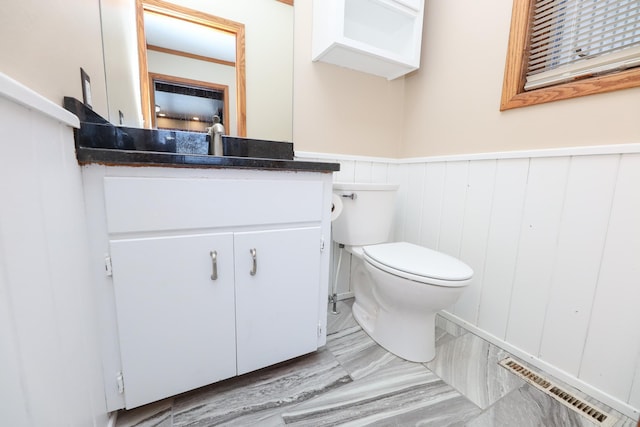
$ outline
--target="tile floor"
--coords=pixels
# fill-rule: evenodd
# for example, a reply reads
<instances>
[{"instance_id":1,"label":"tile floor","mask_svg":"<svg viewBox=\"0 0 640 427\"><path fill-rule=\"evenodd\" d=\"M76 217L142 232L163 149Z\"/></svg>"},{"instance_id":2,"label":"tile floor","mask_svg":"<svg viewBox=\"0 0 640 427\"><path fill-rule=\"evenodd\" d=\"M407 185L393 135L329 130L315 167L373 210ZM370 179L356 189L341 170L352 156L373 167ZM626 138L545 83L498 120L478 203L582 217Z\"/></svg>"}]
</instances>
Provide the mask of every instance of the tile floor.
<instances>
[{"instance_id":1,"label":"tile floor","mask_svg":"<svg viewBox=\"0 0 640 427\"><path fill-rule=\"evenodd\" d=\"M596 425L497 365L508 353L442 318L438 318L436 359L426 364L411 363L396 357L379 346L364 333L351 316L351 299L339 302L340 315L329 314L327 345L315 353L278 365L119 414L117 427L156 427L225 425L234 426L447 426L491 427L514 426L521 427L534 426L592 426ZM613 411L620 419L615 427L636 427L636 422ZM566 386L586 400L596 403L591 399Z\"/></svg>"}]
</instances>

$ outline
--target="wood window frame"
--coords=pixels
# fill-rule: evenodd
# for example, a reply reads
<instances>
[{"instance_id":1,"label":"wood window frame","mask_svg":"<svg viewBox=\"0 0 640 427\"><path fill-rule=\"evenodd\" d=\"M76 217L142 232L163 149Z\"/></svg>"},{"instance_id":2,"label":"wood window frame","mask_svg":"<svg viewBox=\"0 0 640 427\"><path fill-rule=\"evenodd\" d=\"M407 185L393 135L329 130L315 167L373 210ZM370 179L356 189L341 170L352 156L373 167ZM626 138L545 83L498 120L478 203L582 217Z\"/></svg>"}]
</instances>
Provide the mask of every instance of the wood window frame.
<instances>
[{"instance_id":1,"label":"wood window frame","mask_svg":"<svg viewBox=\"0 0 640 427\"><path fill-rule=\"evenodd\" d=\"M513 5L510 31L503 83L500 111L566 99L640 86L640 67L599 76L585 78L571 82L528 91L524 90L529 45L530 26L535 0L514 0Z\"/></svg>"},{"instance_id":2,"label":"wood window frame","mask_svg":"<svg viewBox=\"0 0 640 427\"><path fill-rule=\"evenodd\" d=\"M144 127L151 127L154 115L152 111L151 90L147 60L147 47L144 26L144 11L149 11L229 32L235 34L236 40L236 60L235 64L236 76L236 107L237 135L241 137L246 136L246 76L245 53L245 29L244 24L158 0L136 0L136 18L138 42L138 52L142 111Z\"/></svg>"}]
</instances>

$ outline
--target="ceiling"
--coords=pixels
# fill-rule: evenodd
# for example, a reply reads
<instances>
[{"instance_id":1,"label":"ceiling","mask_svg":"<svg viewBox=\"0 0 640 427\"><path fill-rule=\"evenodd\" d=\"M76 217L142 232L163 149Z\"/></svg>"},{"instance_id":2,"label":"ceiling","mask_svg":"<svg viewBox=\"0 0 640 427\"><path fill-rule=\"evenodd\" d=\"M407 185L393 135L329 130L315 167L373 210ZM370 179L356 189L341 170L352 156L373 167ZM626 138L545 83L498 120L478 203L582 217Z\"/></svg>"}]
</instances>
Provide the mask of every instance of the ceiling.
<instances>
[{"instance_id":1,"label":"ceiling","mask_svg":"<svg viewBox=\"0 0 640 427\"><path fill-rule=\"evenodd\" d=\"M235 62L235 35L218 29L151 12L145 10L144 17L145 33L147 44L197 55L230 62Z\"/></svg>"}]
</instances>

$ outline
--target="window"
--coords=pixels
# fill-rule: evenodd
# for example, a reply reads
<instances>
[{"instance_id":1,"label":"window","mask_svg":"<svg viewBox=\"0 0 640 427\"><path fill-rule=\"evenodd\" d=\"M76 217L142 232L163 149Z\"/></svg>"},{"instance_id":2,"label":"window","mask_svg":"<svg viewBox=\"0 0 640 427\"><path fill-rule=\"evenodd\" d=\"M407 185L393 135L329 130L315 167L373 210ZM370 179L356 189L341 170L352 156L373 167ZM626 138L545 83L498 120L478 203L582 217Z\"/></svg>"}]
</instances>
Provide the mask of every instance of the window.
<instances>
[{"instance_id":1,"label":"window","mask_svg":"<svg viewBox=\"0 0 640 427\"><path fill-rule=\"evenodd\" d=\"M640 0L514 0L509 45L506 64L501 105L502 110L621 89L640 85Z\"/></svg>"}]
</instances>

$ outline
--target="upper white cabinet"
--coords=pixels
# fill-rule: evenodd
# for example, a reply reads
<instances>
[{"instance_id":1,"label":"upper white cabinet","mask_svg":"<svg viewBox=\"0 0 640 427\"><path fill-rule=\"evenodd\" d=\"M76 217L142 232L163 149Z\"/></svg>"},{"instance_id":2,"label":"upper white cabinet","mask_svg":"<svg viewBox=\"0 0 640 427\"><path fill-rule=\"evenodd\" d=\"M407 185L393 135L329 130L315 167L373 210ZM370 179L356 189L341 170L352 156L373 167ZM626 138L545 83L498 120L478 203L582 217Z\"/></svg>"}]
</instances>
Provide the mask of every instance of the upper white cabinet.
<instances>
[{"instance_id":1,"label":"upper white cabinet","mask_svg":"<svg viewBox=\"0 0 640 427\"><path fill-rule=\"evenodd\" d=\"M392 79L399 77L419 68L424 5L424 0L313 0L313 31L312 60L321 61Z\"/></svg>"}]
</instances>

